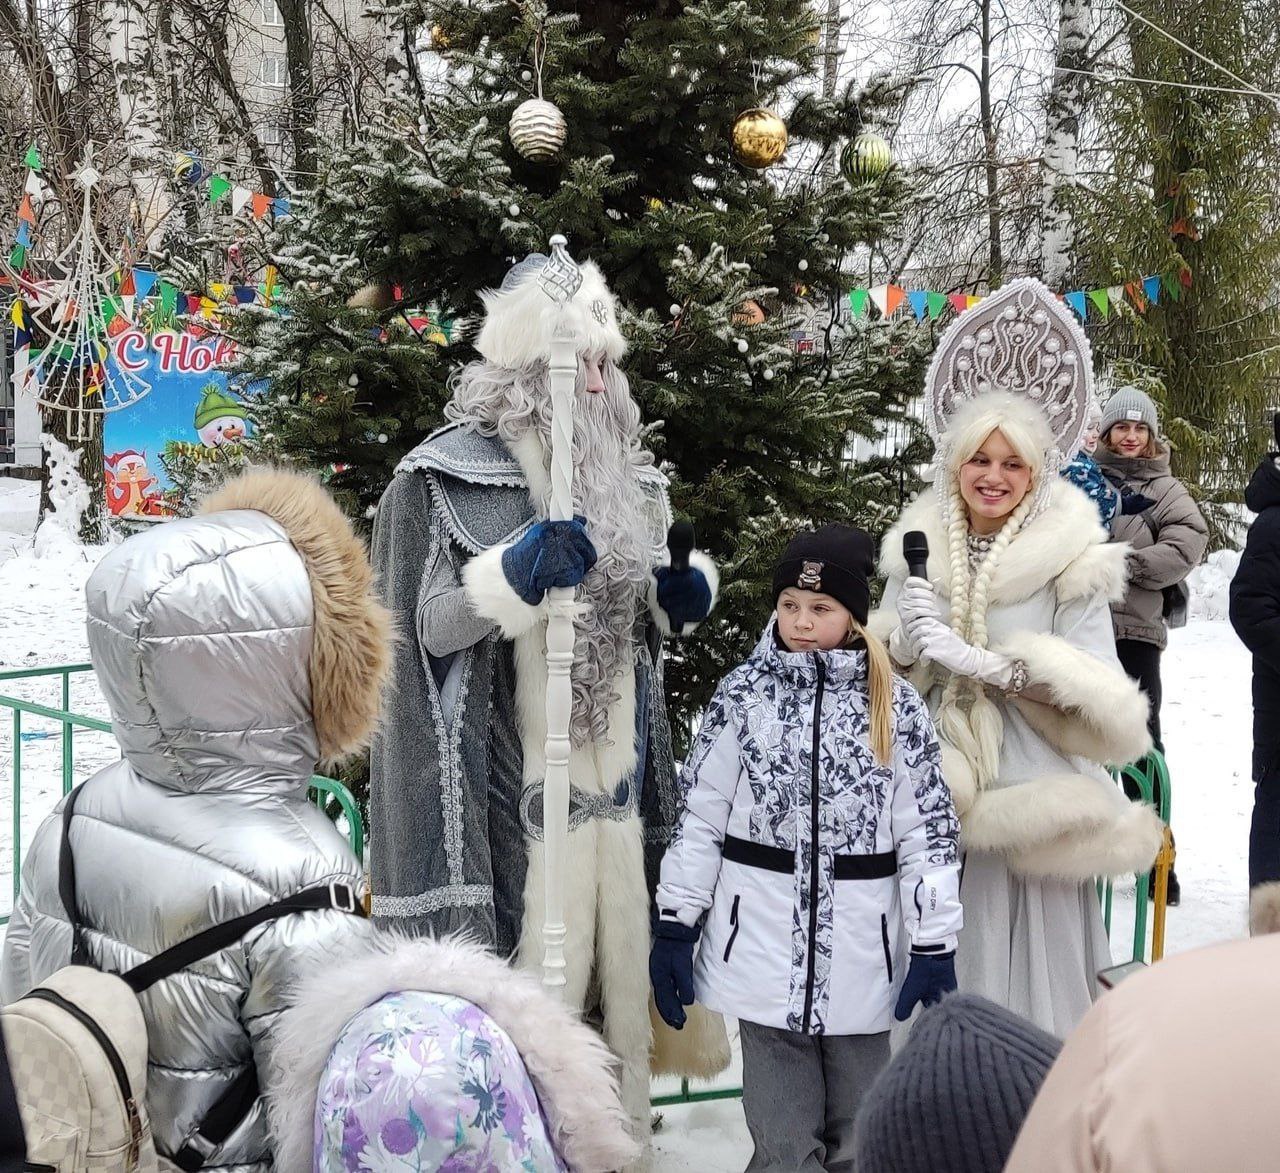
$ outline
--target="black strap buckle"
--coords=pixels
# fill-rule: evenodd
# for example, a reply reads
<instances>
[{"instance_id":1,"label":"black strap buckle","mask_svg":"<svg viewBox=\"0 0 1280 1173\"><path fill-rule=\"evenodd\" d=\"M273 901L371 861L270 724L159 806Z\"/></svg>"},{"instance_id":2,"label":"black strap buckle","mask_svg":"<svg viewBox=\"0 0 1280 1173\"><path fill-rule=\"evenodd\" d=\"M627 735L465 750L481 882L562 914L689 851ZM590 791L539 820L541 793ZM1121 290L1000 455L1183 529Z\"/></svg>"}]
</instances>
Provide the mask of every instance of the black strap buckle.
<instances>
[{"instance_id":1,"label":"black strap buckle","mask_svg":"<svg viewBox=\"0 0 1280 1173\"><path fill-rule=\"evenodd\" d=\"M328 884L332 908L347 913L356 913L356 897L355 890L351 885L335 881Z\"/></svg>"}]
</instances>

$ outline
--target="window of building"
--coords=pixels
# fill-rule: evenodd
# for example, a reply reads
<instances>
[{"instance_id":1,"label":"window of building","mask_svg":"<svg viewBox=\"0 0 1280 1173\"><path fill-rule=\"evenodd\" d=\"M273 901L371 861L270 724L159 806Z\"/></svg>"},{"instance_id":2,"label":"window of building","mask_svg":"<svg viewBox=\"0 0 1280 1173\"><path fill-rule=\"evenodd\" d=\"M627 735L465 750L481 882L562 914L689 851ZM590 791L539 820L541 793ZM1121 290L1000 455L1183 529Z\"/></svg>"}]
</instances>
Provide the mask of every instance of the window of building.
<instances>
[{"instance_id":1,"label":"window of building","mask_svg":"<svg viewBox=\"0 0 1280 1173\"><path fill-rule=\"evenodd\" d=\"M277 123L272 122L261 125L259 129L259 140L265 147L277 147L282 145L284 141L284 133L282 127Z\"/></svg>"},{"instance_id":2,"label":"window of building","mask_svg":"<svg viewBox=\"0 0 1280 1173\"><path fill-rule=\"evenodd\" d=\"M273 26L278 27L284 24L277 0L262 0L262 24L266 26Z\"/></svg>"},{"instance_id":3,"label":"window of building","mask_svg":"<svg viewBox=\"0 0 1280 1173\"><path fill-rule=\"evenodd\" d=\"M261 76L262 84L275 87L284 87L286 80L286 58L281 54L266 53L262 57Z\"/></svg>"}]
</instances>

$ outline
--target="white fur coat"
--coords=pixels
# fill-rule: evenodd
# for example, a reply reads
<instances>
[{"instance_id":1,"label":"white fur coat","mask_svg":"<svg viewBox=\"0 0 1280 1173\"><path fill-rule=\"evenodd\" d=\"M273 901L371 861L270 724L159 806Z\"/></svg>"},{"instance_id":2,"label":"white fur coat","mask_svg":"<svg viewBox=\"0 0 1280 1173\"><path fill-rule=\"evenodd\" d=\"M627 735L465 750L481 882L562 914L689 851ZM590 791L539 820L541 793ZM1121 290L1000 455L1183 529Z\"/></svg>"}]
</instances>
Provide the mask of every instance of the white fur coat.
<instances>
[{"instance_id":1,"label":"white fur coat","mask_svg":"<svg viewBox=\"0 0 1280 1173\"><path fill-rule=\"evenodd\" d=\"M1053 486L1048 507L1010 542L992 578L987 616L988 646L1026 664L1035 699L994 697L1003 725L998 774L992 785L979 789L975 765L943 740L944 772L962 822L962 847L1000 853L1015 873L1076 880L1135 872L1149 867L1161 843L1161 823L1153 809L1129 803L1099 765L1134 761L1149 749L1146 698L1121 669L1115 653L1109 603L1124 594L1127 546L1109 542L1092 503L1078 488L1061 480ZM952 584L946 532L936 496L932 489L911 504L885 539L880 565L887 579L884 602L871 619L872 630L886 638L899 625L894 602L908 572L901 548L904 532L921 529L929 540L928 574L943 601L950 598ZM936 710L947 674L927 662L914 667L910 677Z\"/></svg>"}]
</instances>

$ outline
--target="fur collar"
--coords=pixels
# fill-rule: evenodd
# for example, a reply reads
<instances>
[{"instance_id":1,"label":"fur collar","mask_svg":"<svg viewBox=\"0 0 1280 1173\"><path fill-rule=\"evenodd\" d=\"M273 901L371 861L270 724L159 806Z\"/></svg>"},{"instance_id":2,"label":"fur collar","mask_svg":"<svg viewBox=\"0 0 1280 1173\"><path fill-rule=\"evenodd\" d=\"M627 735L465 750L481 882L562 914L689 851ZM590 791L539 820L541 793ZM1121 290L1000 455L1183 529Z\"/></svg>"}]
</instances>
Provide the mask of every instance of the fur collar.
<instances>
[{"instance_id":1,"label":"fur collar","mask_svg":"<svg viewBox=\"0 0 1280 1173\"><path fill-rule=\"evenodd\" d=\"M292 1005L277 1022L268 1100L277 1169L282 1173L308 1173L313 1167L313 1122L317 1090L330 1054L345 1026L358 1011L393 992L417 990L461 997L480 1007L511 1037L537 1090L556 1148L570 1170L603 1172L624 1167L637 1154L618 1095L613 1057L601 1040L564 1003L546 993L532 976L514 969L473 944L457 938L411 938L382 932L370 940L362 937L362 953L312 970L297 984Z\"/></svg>"},{"instance_id":2,"label":"fur collar","mask_svg":"<svg viewBox=\"0 0 1280 1173\"><path fill-rule=\"evenodd\" d=\"M1127 545L1112 542L1100 522L1096 506L1081 489L1059 478L1051 489L1048 504L1010 543L996 569L989 596L991 603L1012 604L1026 600L1051 583L1055 586L1060 603L1098 592L1113 600L1124 596ZM902 552L902 535L915 529L925 532L929 546L928 577L944 597L951 597L951 573L947 537L935 486L927 490L907 508L888 533L882 546L880 568L884 576L903 580L908 572Z\"/></svg>"}]
</instances>

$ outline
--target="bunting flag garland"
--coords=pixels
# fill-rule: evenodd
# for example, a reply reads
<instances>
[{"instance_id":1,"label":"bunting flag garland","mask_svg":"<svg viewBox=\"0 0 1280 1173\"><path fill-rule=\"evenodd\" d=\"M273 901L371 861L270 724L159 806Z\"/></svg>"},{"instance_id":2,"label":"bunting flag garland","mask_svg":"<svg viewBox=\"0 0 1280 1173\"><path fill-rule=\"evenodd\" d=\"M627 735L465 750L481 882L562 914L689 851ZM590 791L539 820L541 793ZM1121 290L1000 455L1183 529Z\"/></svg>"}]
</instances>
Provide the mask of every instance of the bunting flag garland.
<instances>
[{"instance_id":1,"label":"bunting flag garland","mask_svg":"<svg viewBox=\"0 0 1280 1173\"><path fill-rule=\"evenodd\" d=\"M1185 268L1173 274L1159 274L1103 287L1073 290L1058 295L1075 313L1082 322L1087 322L1091 313L1106 320L1113 310L1129 302L1137 313L1145 313L1150 306L1160 304L1162 296L1177 301L1192 284L1192 272ZM916 321L936 321L949 304L958 314L981 302L982 295L905 288L894 284L851 289L848 293L850 311L855 318L865 315L869 303L875 306L881 318L892 318L904 304L908 304Z\"/></svg>"},{"instance_id":2,"label":"bunting flag garland","mask_svg":"<svg viewBox=\"0 0 1280 1173\"><path fill-rule=\"evenodd\" d=\"M159 279L158 274L153 270L137 267L133 271L133 279L136 296L140 299L144 299L149 296Z\"/></svg>"},{"instance_id":3,"label":"bunting flag garland","mask_svg":"<svg viewBox=\"0 0 1280 1173\"><path fill-rule=\"evenodd\" d=\"M42 172L42 162L36 144L32 143L27 152L24 159L24 166L35 172Z\"/></svg>"},{"instance_id":4,"label":"bunting flag garland","mask_svg":"<svg viewBox=\"0 0 1280 1173\"><path fill-rule=\"evenodd\" d=\"M274 201L268 196L264 194L254 192L251 199L253 214L254 218L260 220L267 215L273 206Z\"/></svg>"},{"instance_id":5,"label":"bunting flag garland","mask_svg":"<svg viewBox=\"0 0 1280 1173\"><path fill-rule=\"evenodd\" d=\"M291 204L287 197L273 197L233 182L225 176L214 172L201 162L198 156L189 150L174 153L174 178L178 182L194 185L208 181L207 193L209 204L216 205L226 194L231 193L231 211L233 216L238 216L247 207L252 207L254 218L261 220L271 211L277 218L289 215Z\"/></svg>"},{"instance_id":6,"label":"bunting flag garland","mask_svg":"<svg viewBox=\"0 0 1280 1173\"><path fill-rule=\"evenodd\" d=\"M238 215L250 201L253 194L250 189L237 184L233 189L232 198L232 212L233 216Z\"/></svg>"},{"instance_id":7,"label":"bunting flag garland","mask_svg":"<svg viewBox=\"0 0 1280 1173\"><path fill-rule=\"evenodd\" d=\"M217 204L221 198L231 190L233 185L222 176L217 174L210 176L208 192L209 203L213 205Z\"/></svg>"}]
</instances>

